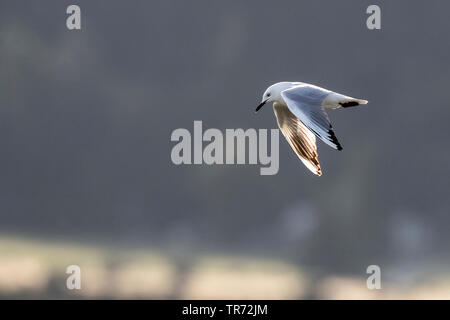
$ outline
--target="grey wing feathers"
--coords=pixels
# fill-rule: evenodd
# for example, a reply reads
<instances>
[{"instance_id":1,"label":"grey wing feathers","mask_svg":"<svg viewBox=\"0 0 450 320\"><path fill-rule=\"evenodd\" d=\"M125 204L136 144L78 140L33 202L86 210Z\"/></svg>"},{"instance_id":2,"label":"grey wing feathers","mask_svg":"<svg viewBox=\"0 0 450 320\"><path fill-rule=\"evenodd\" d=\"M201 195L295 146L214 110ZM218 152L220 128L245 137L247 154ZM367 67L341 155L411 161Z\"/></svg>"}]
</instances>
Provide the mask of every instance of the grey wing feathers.
<instances>
[{"instance_id":1,"label":"grey wing feathers","mask_svg":"<svg viewBox=\"0 0 450 320\"><path fill-rule=\"evenodd\" d=\"M310 171L319 176L321 176L322 172L318 158L316 143L316 139L314 135L284 104L276 103L274 105L274 110L279 127L290 145L300 159Z\"/></svg>"},{"instance_id":2,"label":"grey wing feathers","mask_svg":"<svg viewBox=\"0 0 450 320\"><path fill-rule=\"evenodd\" d=\"M318 87L307 85L300 85L284 91L281 94L286 102L289 109L296 117L302 121L304 125L323 141L335 149L342 150L342 148L334 132L330 120L322 105L325 98L332 92Z\"/></svg>"}]
</instances>

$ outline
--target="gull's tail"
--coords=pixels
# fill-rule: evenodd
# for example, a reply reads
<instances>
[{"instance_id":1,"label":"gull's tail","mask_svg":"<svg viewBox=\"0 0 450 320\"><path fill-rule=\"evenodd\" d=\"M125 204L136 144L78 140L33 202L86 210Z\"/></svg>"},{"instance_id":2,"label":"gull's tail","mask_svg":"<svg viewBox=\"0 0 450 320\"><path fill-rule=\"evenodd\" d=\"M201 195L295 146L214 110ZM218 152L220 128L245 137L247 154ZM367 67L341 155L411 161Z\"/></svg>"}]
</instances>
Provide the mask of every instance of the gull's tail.
<instances>
[{"instance_id":1,"label":"gull's tail","mask_svg":"<svg viewBox=\"0 0 450 320\"><path fill-rule=\"evenodd\" d=\"M367 104L368 102L367 100L354 98L352 97L332 92L325 99L323 103L324 108L327 109L334 109L344 107L342 108L354 107L360 105Z\"/></svg>"}]
</instances>

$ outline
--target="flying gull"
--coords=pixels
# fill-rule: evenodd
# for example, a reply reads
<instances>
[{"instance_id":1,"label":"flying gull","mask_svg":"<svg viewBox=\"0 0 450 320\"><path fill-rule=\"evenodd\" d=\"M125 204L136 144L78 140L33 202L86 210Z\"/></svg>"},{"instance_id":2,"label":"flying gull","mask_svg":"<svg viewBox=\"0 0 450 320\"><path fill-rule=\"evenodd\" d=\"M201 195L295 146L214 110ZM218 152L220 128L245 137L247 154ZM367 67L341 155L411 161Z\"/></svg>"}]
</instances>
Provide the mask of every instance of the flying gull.
<instances>
[{"instance_id":1,"label":"flying gull","mask_svg":"<svg viewBox=\"0 0 450 320\"><path fill-rule=\"evenodd\" d=\"M343 150L335 134L325 109L332 109L354 107L363 104L367 104L368 100L357 99L344 95L310 84L298 82L279 82L267 88L263 95L262 101L256 109L256 113L265 104L269 102L273 102L273 107L279 127L290 145L300 159L308 169L318 176L322 176L322 171L319 163L316 142L316 136L328 145L337 150Z\"/></svg>"}]
</instances>

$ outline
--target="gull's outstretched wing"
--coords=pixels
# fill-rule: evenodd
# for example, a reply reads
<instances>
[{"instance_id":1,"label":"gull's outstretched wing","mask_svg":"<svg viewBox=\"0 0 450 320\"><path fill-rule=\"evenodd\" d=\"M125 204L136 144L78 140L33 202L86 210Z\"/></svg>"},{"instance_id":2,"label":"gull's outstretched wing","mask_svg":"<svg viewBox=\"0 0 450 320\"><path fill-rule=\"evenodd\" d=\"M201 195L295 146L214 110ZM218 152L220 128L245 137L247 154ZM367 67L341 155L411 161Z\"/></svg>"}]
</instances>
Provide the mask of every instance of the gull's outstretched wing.
<instances>
[{"instance_id":1,"label":"gull's outstretched wing","mask_svg":"<svg viewBox=\"0 0 450 320\"><path fill-rule=\"evenodd\" d=\"M318 176L322 176L322 171L319 163L315 136L284 104L274 103L274 110L279 127L292 148L308 169Z\"/></svg>"},{"instance_id":2,"label":"gull's outstretched wing","mask_svg":"<svg viewBox=\"0 0 450 320\"><path fill-rule=\"evenodd\" d=\"M287 104L290 111L309 129L318 137L327 144L337 150L343 150L335 135L328 117L322 105L327 96L333 92L311 85L302 85L304 84L282 91L281 94Z\"/></svg>"}]
</instances>

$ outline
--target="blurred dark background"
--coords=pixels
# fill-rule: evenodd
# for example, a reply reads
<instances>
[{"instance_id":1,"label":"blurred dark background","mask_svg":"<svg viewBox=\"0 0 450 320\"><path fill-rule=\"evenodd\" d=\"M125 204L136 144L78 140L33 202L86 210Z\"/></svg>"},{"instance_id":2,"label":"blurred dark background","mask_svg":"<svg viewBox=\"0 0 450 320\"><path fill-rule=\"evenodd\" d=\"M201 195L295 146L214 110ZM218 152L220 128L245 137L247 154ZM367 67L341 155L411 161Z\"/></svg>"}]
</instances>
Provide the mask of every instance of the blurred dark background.
<instances>
[{"instance_id":1,"label":"blurred dark background","mask_svg":"<svg viewBox=\"0 0 450 320\"><path fill-rule=\"evenodd\" d=\"M450 44L448 40L450 3L442 1L256 1L76 1L81 8L82 31L69 31L66 27L66 8L72 1L4 1L0 5L0 233L3 237L3 257L10 256L8 238L49 243L74 243L85 247L104 246L129 250L155 250L168 255L179 270L189 270L193 258L209 254L280 261L305 271L313 286L327 276L364 279L367 266L375 263L387 272L386 283L419 282L437 270L446 276L450 249L449 117ZM304 81L369 101L369 105L329 113L344 150L339 153L319 142L319 153L324 175L317 179L301 163L280 134L280 171L274 176L259 176L259 165L175 166L170 159L172 130L180 127L193 131L193 120L203 120L203 128L277 128L271 107L255 115L254 110L267 86L279 81ZM371 3L381 6L381 30L366 29L366 9ZM318 289L310 288L294 297L318 297ZM20 296L28 290L13 293Z\"/></svg>"}]
</instances>

